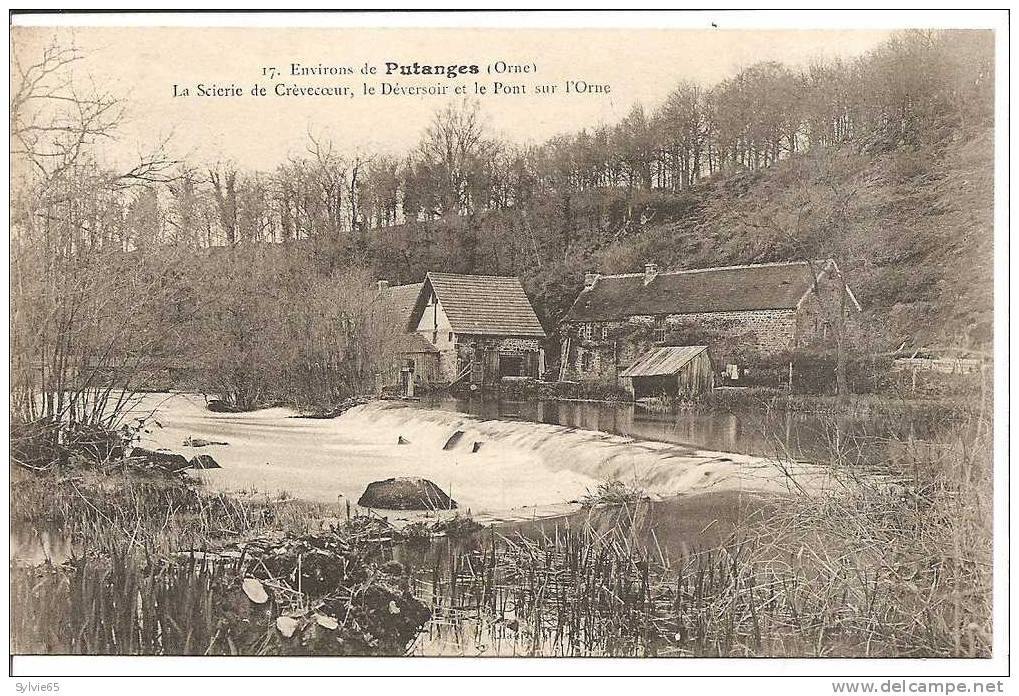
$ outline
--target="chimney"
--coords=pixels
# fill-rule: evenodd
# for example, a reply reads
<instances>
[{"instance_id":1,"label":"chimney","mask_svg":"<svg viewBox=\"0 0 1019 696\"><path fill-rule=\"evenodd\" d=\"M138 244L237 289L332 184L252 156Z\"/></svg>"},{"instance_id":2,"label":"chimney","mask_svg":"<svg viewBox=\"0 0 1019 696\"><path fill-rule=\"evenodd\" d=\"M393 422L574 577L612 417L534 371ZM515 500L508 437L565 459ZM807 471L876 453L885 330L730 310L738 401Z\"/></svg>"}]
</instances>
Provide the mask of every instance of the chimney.
<instances>
[{"instance_id":1,"label":"chimney","mask_svg":"<svg viewBox=\"0 0 1019 696\"><path fill-rule=\"evenodd\" d=\"M381 294L388 290L390 286L389 280L377 280L377 289L379 294Z\"/></svg>"},{"instance_id":2,"label":"chimney","mask_svg":"<svg viewBox=\"0 0 1019 696\"><path fill-rule=\"evenodd\" d=\"M658 267L656 263L650 262L644 263L644 286L648 285L658 273Z\"/></svg>"},{"instance_id":3,"label":"chimney","mask_svg":"<svg viewBox=\"0 0 1019 696\"><path fill-rule=\"evenodd\" d=\"M585 289L588 289L594 286L599 277L599 273L589 272L585 273L584 284Z\"/></svg>"}]
</instances>

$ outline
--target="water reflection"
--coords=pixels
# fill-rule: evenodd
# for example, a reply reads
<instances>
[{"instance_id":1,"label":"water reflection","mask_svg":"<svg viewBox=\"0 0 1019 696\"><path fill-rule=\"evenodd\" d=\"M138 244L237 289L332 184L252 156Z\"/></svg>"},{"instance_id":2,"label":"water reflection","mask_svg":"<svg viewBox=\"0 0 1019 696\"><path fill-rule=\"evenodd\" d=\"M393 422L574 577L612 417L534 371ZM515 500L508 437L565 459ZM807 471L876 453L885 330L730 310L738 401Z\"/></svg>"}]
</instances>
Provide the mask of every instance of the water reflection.
<instances>
[{"instance_id":1,"label":"water reflection","mask_svg":"<svg viewBox=\"0 0 1019 696\"><path fill-rule=\"evenodd\" d=\"M439 397L421 402L424 407L470 414L485 419L538 422L598 431L645 440L673 443L701 449L769 457L782 456L811 461L824 461L833 450L846 448L848 442L863 461L895 459L894 452L916 441L933 441L938 439L936 420L930 413L906 410L883 413L852 414L836 416L779 409L759 409L732 413L692 409L667 412L650 411L638 404L547 400L513 400L481 395L464 397Z\"/></svg>"},{"instance_id":2,"label":"water reflection","mask_svg":"<svg viewBox=\"0 0 1019 696\"><path fill-rule=\"evenodd\" d=\"M75 554L75 549L67 535L55 529L27 527L20 527L16 528L12 526L10 533L10 561L16 565L32 567L48 564L53 565L59 565L71 559Z\"/></svg>"},{"instance_id":3,"label":"water reflection","mask_svg":"<svg viewBox=\"0 0 1019 696\"><path fill-rule=\"evenodd\" d=\"M649 617L664 621L673 609L657 602L674 571L700 552L728 545L739 538L738 530L760 515L771 515L779 501L772 497L734 491L681 496L665 500L648 500L628 506L588 508L566 516L509 523L463 538L401 544L394 549L394 556L411 571L415 596L431 608L432 618L410 652L415 655L512 656L641 656L657 654L664 648L661 632L650 630ZM574 592L578 586L602 587L597 569L623 563L630 559L659 579L644 579L655 592L637 595L617 605L580 607L582 595ZM608 553L599 564L590 562L600 544ZM634 575L626 587L636 587L640 580ZM531 549L521 557L520 549Z\"/></svg>"},{"instance_id":4,"label":"water reflection","mask_svg":"<svg viewBox=\"0 0 1019 696\"><path fill-rule=\"evenodd\" d=\"M414 656L464 656L617 657L716 656L730 650L729 632L716 630L727 622L710 619L724 613L721 591L748 577L735 555L747 539L738 532L752 516L772 516L780 500L731 492L642 502L630 507L595 508L556 520L538 520L481 532L470 539L445 540L397 549L399 558L412 572L414 595L429 607L432 618L409 650ZM763 601L758 609L788 619L788 609Z\"/></svg>"}]
</instances>

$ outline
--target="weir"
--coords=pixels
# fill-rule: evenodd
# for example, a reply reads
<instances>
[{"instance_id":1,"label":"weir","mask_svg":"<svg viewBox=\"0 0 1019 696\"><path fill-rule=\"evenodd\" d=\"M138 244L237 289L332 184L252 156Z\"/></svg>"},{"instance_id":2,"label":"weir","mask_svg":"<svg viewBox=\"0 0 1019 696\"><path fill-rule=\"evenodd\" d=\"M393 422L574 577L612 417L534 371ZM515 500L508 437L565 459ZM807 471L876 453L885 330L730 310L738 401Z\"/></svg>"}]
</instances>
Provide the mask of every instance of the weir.
<instances>
[{"instance_id":1,"label":"weir","mask_svg":"<svg viewBox=\"0 0 1019 696\"><path fill-rule=\"evenodd\" d=\"M375 402L354 408L334 419L296 419L292 410L276 408L243 413L215 413L207 409L203 398L190 395L147 394L138 407L144 412L158 411L159 426L142 435L140 446L195 453L181 443L197 438L230 444L206 448L223 468L193 472L212 490L287 496L342 506L358 501L370 483L394 477L417 477L432 481L478 519L526 519L568 513L579 499L606 480L618 480L660 498L713 491L783 493L824 483L809 465L795 465L789 477L790 466L749 455L712 451L681 444L645 440L567 426L517 421L489 420L455 412L416 408L397 402Z\"/></svg>"},{"instance_id":2,"label":"weir","mask_svg":"<svg viewBox=\"0 0 1019 696\"><path fill-rule=\"evenodd\" d=\"M456 453L462 463L474 461L479 467L477 477L484 478L484 463L496 461L501 465L515 461L528 467L537 466L552 471L569 471L594 481L617 480L644 488L649 493L663 497L712 489L784 492L815 487L819 482L819 470L806 464L777 463L766 458L733 453L711 452L677 444L641 440L602 432L541 423L481 419L459 413L421 409L383 401L352 408L334 422L340 431L376 441L380 444L397 443L401 437L412 445L417 455L425 459L444 453Z\"/></svg>"}]
</instances>

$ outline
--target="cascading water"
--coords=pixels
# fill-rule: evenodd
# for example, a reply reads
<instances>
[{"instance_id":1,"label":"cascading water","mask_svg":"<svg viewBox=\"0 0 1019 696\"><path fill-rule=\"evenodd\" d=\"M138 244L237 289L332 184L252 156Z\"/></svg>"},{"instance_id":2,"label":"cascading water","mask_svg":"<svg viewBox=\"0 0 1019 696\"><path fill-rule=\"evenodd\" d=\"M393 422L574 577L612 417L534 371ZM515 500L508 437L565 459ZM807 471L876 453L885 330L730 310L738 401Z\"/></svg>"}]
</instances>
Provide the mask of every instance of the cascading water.
<instances>
[{"instance_id":1,"label":"cascading water","mask_svg":"<svg viewBox=\"0 0 1019 696\"><path fill-rule=\"evenodd\" d=\"M605 480L617 479L662 497L708 490L787 491L790 482L781 469L766 460L745 455L704 451L673 444L639 440L594 431L537 423L480 419L457 413L422 409L391 402L379 402L357 407L334 419L303 419L287 409L270 409L240 414L211 413L201 398L187 395L148 395L143 408L157 408L158 425L142 438L142 446L168 448L190 457L200 452L213 456L224 468L195 472L209 488L228 492L249 491L272 495L284 491L297 498L326 503L354 504L372 481L404 476L430 479L479 519L522 519L568 512L573 502ZM189 437L230 443L197 449L181 446ZM798 476L800 486L812 477Z\"/></svg>"},{"instance_id":2,"label":"cascading water","mask_svg":"<svg viewBox=\"0 0 1019 696\"><path fill-rule=\"evenodd\" d=\"M479 419L451 412L427 410L380 402L358 407L344 414L338 421L339 428L362 433L383 442L396 442L401 436L422 451L450 451L481 460L504 459L534 463L550 471L568 471L595 481L618 480L641 487L655 495L668 496L708 489L748 489L773 492L791 490L787 467L779 467L766 459L733 453L710 452L675 444L640 440L594 431L541 423ZM812 477L805 467L798 467L801 476Z\"/></svg>"}]
</instances>

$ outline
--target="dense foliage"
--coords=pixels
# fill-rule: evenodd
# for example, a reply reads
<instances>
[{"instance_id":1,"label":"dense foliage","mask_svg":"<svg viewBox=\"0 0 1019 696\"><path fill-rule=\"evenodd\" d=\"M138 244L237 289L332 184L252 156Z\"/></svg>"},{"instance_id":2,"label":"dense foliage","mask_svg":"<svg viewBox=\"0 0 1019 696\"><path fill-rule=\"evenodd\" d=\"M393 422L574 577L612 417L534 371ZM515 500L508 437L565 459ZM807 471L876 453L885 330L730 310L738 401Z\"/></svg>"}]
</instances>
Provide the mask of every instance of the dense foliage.
<instances>
[{"instance_id":1,"label":"dense foliage","mask_svg":"<svg viewBox=\"0 0 1019 696\"><path fill-rule=\"evenodd\" d=\"M635 105L623 121L526 145L504 142L489 130L479 105L466 103L438 110L416 149L402 157L338 150L313 136L306 151L269 171L241 171L230 163L175 162L158 152L127 171L110 171L95 154L119 123L123 104L109 94L61 94L64 77L80 57L73 49L50 48L39 63L15 56L16 83L12 98L12 156L18 165L12 187L12 348L15 382L26 399L60 400L70 384L110 383L106 377L138 374L124 365L154 354L175 355L200 368L203 388L242 405L279 397L326 403L372 387L389 363L385 322L370 309L374 279L417 283L428 270L521 275L547 329L553 330L575 297L585 271L631 272L650 259L669 269L829 256L838 260L867 312L858 348L869 353L938 342L987 349L991 339L993 34L979 31L906 31L855 60L816 61L796 68L772 62L751 65L711 88L682 82L658 105ZM66 413L72 405L25 403L25 417ZM72 406L88 410L107 397L101 390Z\"/></svg>"}]
</instances>

